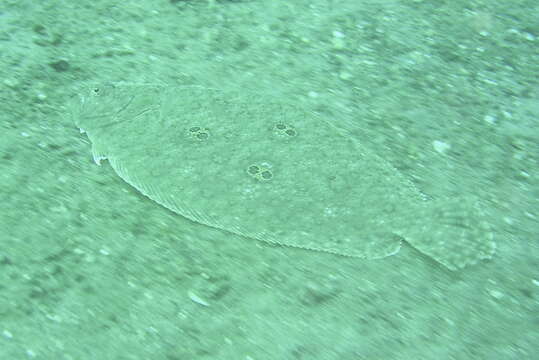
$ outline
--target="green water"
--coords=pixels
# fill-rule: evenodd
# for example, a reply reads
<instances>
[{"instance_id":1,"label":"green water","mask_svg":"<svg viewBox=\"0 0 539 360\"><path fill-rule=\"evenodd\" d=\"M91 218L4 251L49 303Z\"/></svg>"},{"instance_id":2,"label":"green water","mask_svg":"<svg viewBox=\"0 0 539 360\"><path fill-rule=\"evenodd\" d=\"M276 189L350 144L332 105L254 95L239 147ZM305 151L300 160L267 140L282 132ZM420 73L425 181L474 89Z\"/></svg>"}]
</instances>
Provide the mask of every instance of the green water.
<instances>
[{"instance_id":1,"label":"green water","mask_svg":"<svg viewBox=\"0 0 539 360\"><path fill-rule=\"evenodd\" d=\"M536 3L529 1L440 2L416 1L200 1L66 2L4 1L0 7L2 36L0 126L0 359L27 359L532 359L537 332L537 200L538 85ZM385 216L360 218L358 222L380 222L380 231L404 238L398 253L374 261L255 241L235 234L229 222L220 229L200 221L209 214L232 218L242 204L227 196L220 198L233 203L229 212L205 199L233 190L228 182L222 192L206 193L204 189L217 189L198 177L182 179L184 202L198 212L190 220L155 203L120 178L109 162L94 163L93 155L111 155L93 150L87 134L81 134L70 115L71 106L84 87L121 81L202 87L237 94L244 105L242 122L257 114L276 132L280 123L290 125L267 100L320 118L342 131L369 160L367 176L379 175L380 182L346 178L334 186L368 193L369 204L360 213ZM485 254L454 272L412 240L429 233L439 239L458 238L446 229L459 229L477 244L495 240L497 252L468 246L453 248L457 263ZM105 145L135 149L143 162L169 148L184 152L194 148L170 147L171 130L149 146L142 135L133 146L133 137L103 130ZM214 121L229 108L222 105L208 117L208 98L198 93L200 111L189 110L189 119L210 142L224 127ZM322 153L308 152L305 156L325 171L342 161L356 172L362 167L346 158L323 163L345 148L326 137L317 143L314 136L307 142ZM443 204L428 211L423 206L397 207L404 202L386 201L405 181L424 202ZM270 184L280 181L278 167L247 150L241 174L245 181L260 181L249 176L249 165L272 171ZM262 138L247 147L284 162L296 160L303 152L289 143L294 156L284 156ZM128 166L161 174L168 168L212 174L195 166L194 157L185 166L156 163ZM237 152L221 146L213 157L241 159L241 142L233 142ZM301 212L274 212L280 222L292 230L291 218L302 219ZM446 222L447 208L474 209L475 218L456 210ZM292 123L298 140L312 130ZM362 229L368 239L380 240L379 231ZM217 186L223 170L207 181ZM272 211L287 205L276 199ZM321 235L314 237L316 247L323 243ZM164 111L181 116L181 108ZM330 241L332 249L345 249ZM169 190L178 198L182 192Z\"/></svg>"}]
</instances>

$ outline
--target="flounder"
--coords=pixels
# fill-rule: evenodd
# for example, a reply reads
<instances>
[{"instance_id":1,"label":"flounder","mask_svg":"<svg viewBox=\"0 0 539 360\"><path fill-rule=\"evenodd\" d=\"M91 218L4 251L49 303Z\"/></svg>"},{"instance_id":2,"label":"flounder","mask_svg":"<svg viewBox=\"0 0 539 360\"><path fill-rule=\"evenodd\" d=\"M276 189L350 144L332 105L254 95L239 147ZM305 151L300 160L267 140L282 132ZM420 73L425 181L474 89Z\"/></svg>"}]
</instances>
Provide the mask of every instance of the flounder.
<instances>
[{"instance_id":1,"label":"flounder","mask_svg":"<svg viewBox=\"0 0 539 360\"><path fill-rule=\"evenodd\" d=\"M69 106L70 115L77 126L86 133L92 144L93 157L97 164L105 158L120 177L150 199L178 214L197 222L246 237L276 244L368 259L379 259L398 253L403 240L452 271L491 257L496 249L492 234L475 200L465 196L455 199L427 200L406 177L373 151L335 124L286 102L275 102L256 95L234 94L204 87L139 84L111 84L87 88Z\"/></svg>"}]
</instances>

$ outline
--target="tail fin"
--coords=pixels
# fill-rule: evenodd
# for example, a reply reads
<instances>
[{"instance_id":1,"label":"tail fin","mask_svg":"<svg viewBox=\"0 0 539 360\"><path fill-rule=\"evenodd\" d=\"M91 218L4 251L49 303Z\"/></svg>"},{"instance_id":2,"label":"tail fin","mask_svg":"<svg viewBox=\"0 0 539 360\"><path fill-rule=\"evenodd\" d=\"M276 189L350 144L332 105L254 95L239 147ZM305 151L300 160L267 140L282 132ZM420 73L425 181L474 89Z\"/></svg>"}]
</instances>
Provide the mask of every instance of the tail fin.
<instances>
[{"instance_id":1,"label":"tail fin","mask_svg":"<svg viewBox=\"0 0 539 360\"><path fill-rule=\"evenodd\" d=\"M399 235L403 236L408 243L421 252L435 260L451 270L457 270L475 264L484 259L491 259L496 249L493 233L477 200L470 197L456 197L425 202L425 206L420 209L418 213L414 212L415 221L404 230L395 232Z\"/></svg>"}]
</instances>

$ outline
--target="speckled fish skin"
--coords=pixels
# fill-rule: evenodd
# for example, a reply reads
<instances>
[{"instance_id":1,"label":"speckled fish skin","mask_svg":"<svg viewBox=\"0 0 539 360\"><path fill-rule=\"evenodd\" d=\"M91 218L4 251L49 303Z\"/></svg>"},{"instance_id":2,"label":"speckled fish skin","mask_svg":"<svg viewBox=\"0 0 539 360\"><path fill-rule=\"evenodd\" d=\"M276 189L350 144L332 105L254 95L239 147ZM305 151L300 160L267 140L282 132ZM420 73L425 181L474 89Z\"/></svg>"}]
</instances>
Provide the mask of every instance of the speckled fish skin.
<instances>
[{"instance_id":1,"label":"speckled fish skin","mask_svg":"<svg viewBox=\"0 0 539 360\"><path fill-rule=\"evenodd\" d=\"M368 259L377 259L396 254L399 250L403 239L447 268L455 270L491 257L496 248L491 233L475 200L453 199L426 201L418 190L401 174L382 158L342 130L322 119L285 102L273 102L256 95L234 94L196 86L178 86L139 84L111 84L87 88L69 107L74 123L86 132L92 144L92 152L97 163L106 158L118 175L149 198L176 213L198 222L243 236L277 244Z\"/></svg>"}]
</instances>

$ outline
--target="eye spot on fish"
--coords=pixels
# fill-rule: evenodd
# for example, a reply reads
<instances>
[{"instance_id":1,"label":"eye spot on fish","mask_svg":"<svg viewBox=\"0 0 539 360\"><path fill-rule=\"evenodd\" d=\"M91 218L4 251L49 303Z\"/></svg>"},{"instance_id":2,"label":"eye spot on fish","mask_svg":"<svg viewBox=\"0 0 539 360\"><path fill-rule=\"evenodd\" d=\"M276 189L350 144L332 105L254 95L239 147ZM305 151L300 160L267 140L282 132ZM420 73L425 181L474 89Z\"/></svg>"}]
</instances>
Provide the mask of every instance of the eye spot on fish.
<instances>
[{"instance_id":1,"label":"eye spot on fish","mask_svg":"<svg viewBox=\"0 0 539 360\"><path fill-rule=\"evenodd\" d=\"M292 125L288 124L281 123L277 123L274 127L274 133L279 136L286 137L293 137L297 136L297 132L295 128Z\"/></svg>"},{"instance_id":2,"label":"eye spot on fish","mask_svg":"<svg viewBox=\"0 0 539 360\"><path fill-rule=\"evenodd\" d=\"M209 139L210 135L210 131L208 128L204 128L197 126L193 126L188 129L188 136L198 141L204 141Z\"/></svg>"}]
</instances>

